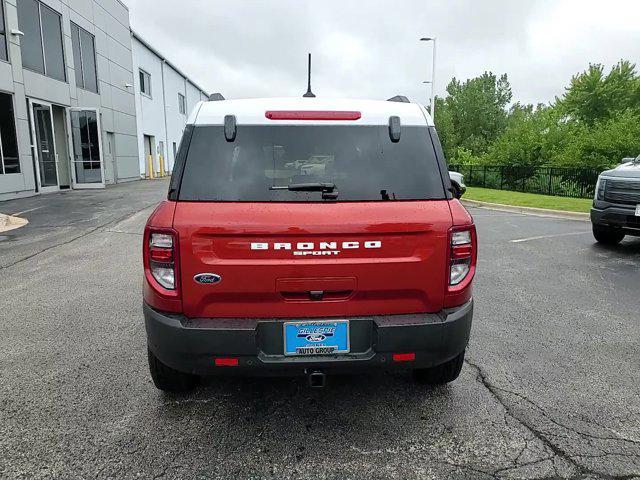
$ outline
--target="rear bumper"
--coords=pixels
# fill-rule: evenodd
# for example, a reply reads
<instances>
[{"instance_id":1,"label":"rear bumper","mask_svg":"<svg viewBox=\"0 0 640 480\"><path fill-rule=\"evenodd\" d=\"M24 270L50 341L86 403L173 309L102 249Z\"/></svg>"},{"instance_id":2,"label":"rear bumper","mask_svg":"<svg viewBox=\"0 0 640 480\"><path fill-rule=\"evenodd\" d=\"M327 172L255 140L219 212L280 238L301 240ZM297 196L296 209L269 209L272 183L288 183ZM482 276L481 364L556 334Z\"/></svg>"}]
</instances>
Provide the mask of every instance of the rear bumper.
<instances>
[{"instance_id":1,"label":"rear bumper","mask_svg":"<svg viewBox=\"0 0 640 480\"><path fill-rule=\"evenodd\" d=\"M144 304L144 313L149 349L165 364L177 370L200 375L222 374L279 375L302 375L311 370L321 370L326 373L338 373L378 368L426 368L443 363L455 357L466 348L469 338L473 313L473 299L462 306L432 314L393 315L349 318L350 326L351 353L322 357L284 357L283 352L283 333L282 323L287 319L189 319L183 316L159 312ZM231 367L215 366L214 359L220 357L238 358L238 365ZM410 362L394 362L391 356L395 353L415 353L415 360Z\"/></svg>"},{"instance_id":2,"label":"rear bumper","mask_svg":"<svg viewBox=\"0 0 640 480\"><path fill-rule=\"evenodd\" d=\"M590 213L592 224L599 226L605 226L619 228L623 229L626 234L631 235L640 236L640 217L635 216L635 206L616 205L608 204L602 208L593 207Z\"/></svg>"}]
</instances>

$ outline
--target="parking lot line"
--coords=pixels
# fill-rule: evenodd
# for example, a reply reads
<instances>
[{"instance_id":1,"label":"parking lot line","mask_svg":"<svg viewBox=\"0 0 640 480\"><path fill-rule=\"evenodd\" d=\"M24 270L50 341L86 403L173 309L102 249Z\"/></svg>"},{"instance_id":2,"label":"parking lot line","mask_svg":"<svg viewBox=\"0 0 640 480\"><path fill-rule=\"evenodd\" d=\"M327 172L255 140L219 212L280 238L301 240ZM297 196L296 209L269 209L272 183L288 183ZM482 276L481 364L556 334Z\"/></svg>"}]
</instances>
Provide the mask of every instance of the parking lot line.
<instances>
[{"instance_id":1,"label":"parking lot line","mask_svg":"<svg viewBox=\"0 0 640 480\"><path fill-rule=\"evenodd\" d=\"M12 214L14 216L19 217L19 216L33 211L38 210L45 207L47 205L42 205L44 206L40 206L22 211Z\"/></svg>"},{"instance_id":2,"label":"parking lot line","mask_svg":"<svg viewBox=\"0 0 640 480\"><path fill-rule=\"evenodd\" d=\"M558 234L544 235L537 236L525 238L511 240L510 243L520 243L535 240L543 239L560 237L577 235L581 235L591 233L590 231L583 231L579 232L571 232Z\"/></svg>"}]
</instances>

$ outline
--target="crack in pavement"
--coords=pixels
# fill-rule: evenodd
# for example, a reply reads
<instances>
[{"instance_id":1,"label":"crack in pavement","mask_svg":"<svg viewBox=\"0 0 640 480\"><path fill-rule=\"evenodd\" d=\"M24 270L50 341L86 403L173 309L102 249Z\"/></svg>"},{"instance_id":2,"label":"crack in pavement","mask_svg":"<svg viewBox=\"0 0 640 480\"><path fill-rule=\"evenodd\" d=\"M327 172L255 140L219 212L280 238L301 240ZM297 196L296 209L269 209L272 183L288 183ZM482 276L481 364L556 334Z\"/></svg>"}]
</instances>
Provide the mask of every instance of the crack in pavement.
<instances>
[{"instance_id":1,"label":"crack in pavement","mask_svg":"<svg viewBox=\"0 0 640 480\"><path fill-rule=\"evenodd\" d=\"M610 441L618 441L631 443L635 445L640 445L640 441L638 441L620 436L614 437L608 437L596 435L577 430L578 429L563 424L552 418L544 411L545 410L527 397L517 392L500 387L494 386L494 388L517 397L529 404L540 412L545 418L555 425L563 429L565 429L578 435L597 440Z\"/></svg>"},{"instance_id":2,"label":"crack in pavement","mask_svg":"<svg viewBox=\"0 0 640 480\"><path fill-rule=\"evenodd\" d=\"M500 474L514 471L525 467L537 465L546 462L555 460L555 454L547 457L541 458L527 462L515 464L515 465L507 467L503 467L499 469L494 471L492 475L496 477L496 478L500 478Z\"/></svg>"},{"instance_id":3,"label":"crack in pavement","mask_svg":"<svg viewBox=\"0 0 640 480\"><path fill-rule=\"evenodd\" d=\"M501 392L510 393L514 395L527 400L541 410L543 409L522 395L496 386L489 381L484 371L477 365L465 358L465 363L477 372L476 380L483 385L500 404L510 416L530 431L543 445L551 450L555 456L563 460L576 470L577 474L569 478L576 479L576 480L590 476L595 476L604 480L631 480L640 477L640 472L626 475L612 475L597 471L580 464L574 458L583 456L577 455L572 455L551 441L547 433L540 430L521 417L516 414L513 409L504 399ZM582 433L554 421L552 421L556 425L582 436ZM630 441L623 438L618 438L617 441ZM545 418L549 418L544 411ZM492 474L496 476L497 471ZM607 437L606 440L612 440Z\"/></svg>"}]
</instances>

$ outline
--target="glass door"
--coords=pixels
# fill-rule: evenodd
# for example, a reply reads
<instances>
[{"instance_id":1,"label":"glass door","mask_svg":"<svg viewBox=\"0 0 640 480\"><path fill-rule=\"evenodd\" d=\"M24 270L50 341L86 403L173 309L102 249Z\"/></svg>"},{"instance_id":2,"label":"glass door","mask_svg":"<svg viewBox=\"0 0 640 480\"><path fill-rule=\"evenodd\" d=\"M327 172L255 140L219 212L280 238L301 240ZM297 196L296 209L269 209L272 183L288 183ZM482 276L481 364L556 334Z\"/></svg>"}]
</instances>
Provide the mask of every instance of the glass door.
<instances>
[{"instance_id":1,"label":"glass door","mask_svg":"<svg viewBox=\"0 0 640 480\"><path fill-rule=\"evenodd\" d=\"M35 141L34 150L37 157L37 173L36 177L38 182L39 191L44 192L59 190L58 179L58 173L57 156L55 142L53 120L51 105L43 102L30 100L32 139Z\"/></svg>"},{"instance_id":2,"label":"glass door","mask_svg":"<svg viewBox=\"0 0 640 480\"><path fill-rule=\"evenodd\" d=\"M72 174L73 180L73 188L104 188L104 167L101 136L100 116L98 109L89 109L70 108L70 129L73 148Z\"/></svg>"}]
</instances>

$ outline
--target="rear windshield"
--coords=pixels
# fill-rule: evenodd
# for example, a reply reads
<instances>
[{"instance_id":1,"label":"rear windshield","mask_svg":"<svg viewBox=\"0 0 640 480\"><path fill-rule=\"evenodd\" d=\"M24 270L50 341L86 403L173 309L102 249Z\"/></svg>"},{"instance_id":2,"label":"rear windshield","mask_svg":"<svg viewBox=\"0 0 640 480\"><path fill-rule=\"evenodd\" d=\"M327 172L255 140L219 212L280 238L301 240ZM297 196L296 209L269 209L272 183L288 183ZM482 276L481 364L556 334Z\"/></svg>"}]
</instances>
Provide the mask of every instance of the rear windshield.
<instances>
[{"instance_id":1,"label":"rear windshield","mask_svg":"<svg viewBox=\"0 0 640 480\"><path fill-rule=\"evenodd\" d=\"M401 138L398 143L391 142L387 126L246 126L238 125L235 142L226 142L223 126L195 126L186 157L179 193L179 200L197 201L295 202L323 201L323 193L319 191L291 191L296 185L322 183L334 185L332 201L421 200L446 198L433 144L427 127L402 127Z\"/></svg>"}]
</instances>

